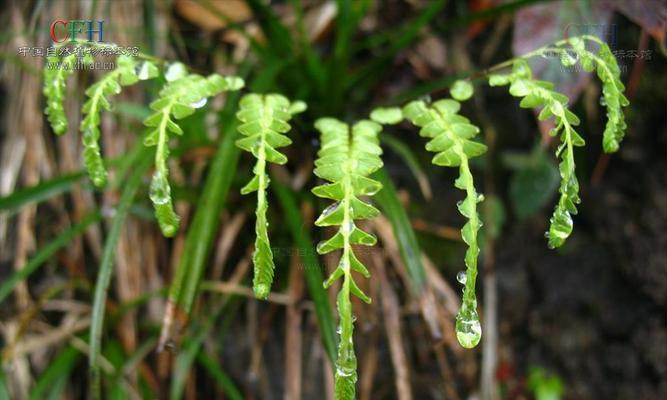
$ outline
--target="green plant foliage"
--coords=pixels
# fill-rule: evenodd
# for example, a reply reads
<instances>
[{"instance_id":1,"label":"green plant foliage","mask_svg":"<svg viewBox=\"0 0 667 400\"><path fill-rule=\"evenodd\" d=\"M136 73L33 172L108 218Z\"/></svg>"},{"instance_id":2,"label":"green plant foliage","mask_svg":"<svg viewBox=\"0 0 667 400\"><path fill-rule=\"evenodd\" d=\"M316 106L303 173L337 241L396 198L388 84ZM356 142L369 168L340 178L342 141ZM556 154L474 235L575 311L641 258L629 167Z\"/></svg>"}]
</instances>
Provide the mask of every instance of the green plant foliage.
<instances>
[{"instance_id":1,"label":"green plant foliage","mask_svg":"<svg viewBox=\"0 0 667 400\"><path fill-rule=\"evenodd\" d=\"M43 72L43 77L44 81L43 92L46 98L46 104L45 113L52 128L56 134L61 135L67 131L68 121L64 109L64 102L66 87L66 80L75 70L73 67L77 59L75 53L61 58L55 56L47 58L46 65L58 65L59 62L62 68L45 68Z\"/></svg>"},{"instance_id":2,"label":"green plant foliage","mask_svg":"<svg viewBox=\"0 0 667 400\"><path fill-rule=\"evenodd\" d=\"M256 226L256 233L255 250L253 254L254 272L253 288L257 298L266 299L270 291L273 279L274 263L267 230L268 224L266 214L268 207L266 192L270 181L266 168L267 162L282 164L287 163L287 157L275 149L289 145L293 142L285 135L291 128L288 123L294 114L305 110L306 104L299 101L292 103L282 95L276 94L261 95L257 94L247 94L240 100L240 110L237 114L237 119L242 123L238 128L239 132L246 137L236 141L236 145L242 149L252 153L258 160L253 170L255 176L241 190L242 195L257 191Z\"/></svg>"},{"instance_id":3,"label":"green plant foliage","mask_svg":"<svg viewBox=\"0 0 667 400\"><path fill-rule=\"evenodd\" d=\"M237 77L223 77L217 74L213 74L207 77L195 74L189 74L185 66L181 63L174 63L169 66L165 73L167 84L160 90L158 98L150 104L150 108L156 111L144 120L144 125L152 129L143 141L146 146L156 146L155 168L150 187L150 197L155 209L155 214L163 234L168 237L173 235L178 231L179 218L174 211L171 196L171 190L168 180L167 160L169 155L169 134L183 135L183 130L175 121L186 117L194 113L196 109L205 106L207 99L224 91L237 90L243 87L244 83L242 79Z\"/></svg>"},{"instance_id":4,"label":"green plant foliage","mask_svg":"<svg viewBox=\"0 0 667 400\"><path fill-rule=\"evenodd\" d=\"M474 92L474 88L470 82L466 80L456 80L450 90L451 95L455 100L462 101L469 100L467 99L471 98Z\"/></svg>"},{"instance_id":5,"label":"green plant foliage","mask_svg":"<svg viewBox=\"0 0 667 400\"><path fill-rule=\"evenodd\" d=\"M556 153L562 158L559 167L561 182L559 190L560 198L552 216L550 220L551 224L549 230L545 235L548 239L549 248L560 247L571 233L573 228L572 214L577 214L576 204L580 203L578 181L576 177L573 147L585 145L583 138L572 128L579 124L579 118L566 108L569 100L566 96L555 91L551 82L534 80L530 68L525 60L518 59L514 63L512 73L500 79L510 84L509 91L511 95L523 98L519 106L525 108L543 107L538 117L541 121L554 117L556 127L549 133L553 136L559 135L562 143ZM492 76L489 83L494 86L500 83L498 76Z\"/></svg>"},{"instance_id":6,"label":"green plant foliage","mask_svg":"<svg viewBox=\"0 0 667 400\"><path fill-rule=\"evenodd\" d=\"M616 152L623 138L627 127L622 108L629 105L629 101L622 92L626 89L620 78L620 70L615 57L607 44L596 37L589 36L571 38L566 42L572 48L561 52L561 62L565 67L574 65L578 60L581 64L583 69L589 72L595 70L603 85L602 89L603 97L601 102L607 109L607 123L603 135L603 150L608 153ZM587 43L592 43L598 46L597 55L587 49Z\"/></svg>"},{"instance_id":7,"label":"green plant foliage","mask_svg":"<svg viewBox=\"0 0 667 400\"><path fill-rule=\"evenodd\" d=\"M153 78L158 75L158 69L153 63L146 61L141 64L132 57L121 55L117 60L115 69L103 76L100 80L89 87L85 93L89 99L84 103L82 111L84 116L81 122L80 127L84 149L84 163L91 179L95 186L100 187L105 185L107 180L107 173L100 152L99 140L100 136L100 116L102 109L111 111L112 107L107 97L121 93L122 86L132 85L140 80Z\"/></svg>"},{"instance_id":8,"label":"green plant foliage","mask_svg":"<svg viewBox=\"0 0 667 400\"><path fill-rule=\"evenodd\" d=\"M391 125L400 123L403 119L402 113L400 108L396 107L392 107L390 108L377 108L372 111L370 115L371 120L381 124L389 124Z\"/></svg>"},{"instance_id":9,"label":"green plant foliage","mask_svg":"<svg viewBox=\"0 0 667 400\"><path fill-rule=\"evenodd\" d=\"M347 124L332 118L323 118L316 121L315 126L321 133L321 146L315 166L314 174L330 183L315 187L312 191L318 197L330 199L336 201L324 210L315 222L317 226L339 226L338 231L330 238L317 244L317 252L322 255L342 248L342 254L337 267L324 284L327 288L336 280L343 277L342 287L337 297L337 305L340 318L340 339L335 377L335 394L337 399L355 399L356 370L357 363L353 343L353 320L350 293L368 303L372 301L354 282L351 272L356 271L369 278L370 273L354 254L352 245L373 246L376 242L376 237L355 226L355 220L372 218L380 214L377 209L359 198L361 196L370 196L381 190L382 185L368 176L382 167L381 152L378 136L382 128L375 122L364 120L358 122L350 129Z\"/></svg>"},{"instance_id":10,"label":"green plant foliage","mask_svg":"<svg viewBox=\"0 0 667 400\"><path fill-rule=\"evenodd\" d=\"M477 211L477 204L483 200L483 196L477 193L469 165L469 159L484 154L487 146L472 140L479 132L479 128L471 124L468 119L458 114L461 105L456 100L444 99L429 105L422 101L413 101L403 108L404 117L420 128L420 136L432 138L426 145L426 149L437 153L432 160L435 165L458 167L460 175L455 182L456 187L466 192L466 198L458 204L458 210L469 220L462 229L462 237L468 247L465 257L466 271L462 304L456 319L457 339L462 346L468 348L476 347L481 338L481 326L479 321L475 291L475 285L477 274L477 260L479 252L477 233L482 224Z\"/></svg>"}]
</instances>

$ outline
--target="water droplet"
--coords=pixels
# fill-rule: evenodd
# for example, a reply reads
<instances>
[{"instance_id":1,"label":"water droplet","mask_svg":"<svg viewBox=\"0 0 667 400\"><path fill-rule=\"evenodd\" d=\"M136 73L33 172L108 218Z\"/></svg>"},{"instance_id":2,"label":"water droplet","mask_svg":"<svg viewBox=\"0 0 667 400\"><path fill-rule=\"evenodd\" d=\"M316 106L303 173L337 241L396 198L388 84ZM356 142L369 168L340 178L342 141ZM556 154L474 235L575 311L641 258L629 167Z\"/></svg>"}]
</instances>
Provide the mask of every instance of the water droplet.
<instances>
[{"instance_id":1,"label":"water droplet","mask_svg":"<svg viewBox=\"0 0 667 400\"><path fill-rule=\"evenodd\" d=\"M456 330L457 338L460 344L465 348L474 348L479 343L482 334L481 325L477 318L471 319L457 319L456 324Z\"/></svg>"},{"instance_id":2,"label":"water droplet","mask_svg":"<svg viewBox=\"0 0 667 400\"><path fill-rule=\"evenodd\" d=\"M606 99L604 96L601 96L599 102L599 103L601 106L605 106L606 108L607 104Z\"/></svg>"},{"instance_id":3,"label":"water droplet","mask_svg":"<svg viewBox=\"0 0 667 400\"><path fill-rule=\"evenodd\" d=\"M181 63L177 62L170 65L167 69L165 76L166 80L171 82L180 78L184 77L187 73L185 66Z\"/></svg>"},{"instance_id":4,"label":"water droplet","mask_svg":"<svg viewBox=\"0 0 667 400\"><path fill-rule=\"evenodd\" d=\"M148 64L145 62L140 65L137 65L135 70L138 78L141 80L146 80L150 78L150 73Z\"/></svg>"},{"instance_id":5,"label":"water droplet","mask_svg":"<svg viewBox=\"0 0 667 400\"><path fill-rule=\"evenodd\" d=\"M460 208L463 203L463 201L462 200L458 200L456 204L457 208Z\"/></svg>"},{"instance_id":6,"label":"water droplet","mask_svg":"<svg viewBox=\"0 0 667 400\"><path fill-rule=\"evenodd\" d=\"M354 222L351 220L347 222L347 224L342 225L341 228L342 233L348 234L352 232L354 230L355 226Z\"/></svg>"},{"instance_id":7,"label":"water droplet","mask_svg":"<svg viewBox=\"0 0 667 400\"><path fill-rule=\"evenodd\" d=\"M149 196L152 202L157 205L162 205L168 203L170 200L170 188L167 181L166 177L160 171L156 172L151 181L150 187Z\"/></svg>"},{"instance_id":8,"label":"water droplet","mask_svg":"<svg viewBox=\"0 0 667 400\"><path fill-rule=\"evenodd\" d=\"M467 281L467 275L466 271L459 271L457 274L456 278L458 282L464 285Z\"/></svg>"},{"instance_id":9,"label":"water droplet","mask_svg":"<svg viewBox=\"0 0 667 400\"><path fill-rule=\"evenodd\" d=\"M353 368L342 366L338 366L337 368L336 375L342 377L347 377L351 376L355 373L355 369Z\"/></svg>"},{"instance_id":10,"label":"water droplet","mask_svg":"<svg viewBox=\"0 0 667 400\"><path fill-rule=\"evenodd\" d=\"M478 194L477 197L477 201L478 203L484 201L485 197L483 194Z\"/></svg>"},{"instance_id":11,"label":"water droplet","mask_svg":"<svg viewBox=\"0 0 667 400\"><path fill-rule=\"evenodd\" d=\"M335 202L324 209L320 217L321 218L323 218L329 215L335 211L340 206L340 202Z\"/></svg>"},{"instance_id":12,"label":"water droplet","mask_svg":"<svg viewBox=\"0 0 667 400\"><path fill-rule=\"evenodd\" d=\"M197 109L202 107L206 105L207 101L207 100L206 96L198 101L196 101L190 104L190 106Z\"/></svg>"}]
</instances>

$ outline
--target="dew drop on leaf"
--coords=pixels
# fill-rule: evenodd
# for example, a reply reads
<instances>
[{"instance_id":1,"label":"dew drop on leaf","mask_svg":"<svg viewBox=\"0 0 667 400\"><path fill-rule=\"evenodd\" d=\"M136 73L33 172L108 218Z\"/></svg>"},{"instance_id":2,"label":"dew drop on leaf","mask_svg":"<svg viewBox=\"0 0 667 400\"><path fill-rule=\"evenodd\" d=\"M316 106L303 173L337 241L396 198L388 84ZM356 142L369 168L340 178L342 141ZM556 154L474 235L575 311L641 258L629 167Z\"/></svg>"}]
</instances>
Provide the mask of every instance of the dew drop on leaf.
<instances>
[{"instance_id":1,"label":"dew drop on leaf","mask_svg":"<svg viewBox=\"0 0 667 400\"><path fill-rule=\"evenodd\" d=\"M467 280L467 276L466 271L459 271L456 278L458 282L464 285L466 285L465 284Z\"/></svg>"},{"instance_id":2,"label":"dew drop on leaf","mask_svg":"<svg viewBox=\"0 0 667 400\"><path fill-rule=\"evenodd\" d=\"M320 217L321 218L323 218L329 215L335 211L340 206L340 202L335 202L324 209Z\"/></svg>"},{"instance_id":3,"label":"dew drop on leaf","mask_svg":"<svg viewBox=\"0 0 667 400\"><path fill-rule=\"evenodd\" d=\"M197 109L202 107L206 105L207 101L207 98L205 97L201 99L190 104L190 106Z\"/></svg>"}]
</instances>

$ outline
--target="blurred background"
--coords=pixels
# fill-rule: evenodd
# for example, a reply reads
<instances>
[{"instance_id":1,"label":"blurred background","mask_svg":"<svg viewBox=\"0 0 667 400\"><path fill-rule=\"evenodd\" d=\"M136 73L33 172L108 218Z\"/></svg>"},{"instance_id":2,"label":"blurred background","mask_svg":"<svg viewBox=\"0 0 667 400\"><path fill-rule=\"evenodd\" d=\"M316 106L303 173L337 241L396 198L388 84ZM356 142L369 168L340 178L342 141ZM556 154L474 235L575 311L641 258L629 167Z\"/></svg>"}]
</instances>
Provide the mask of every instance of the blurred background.
<instances>
[{"instance_id":1,"label":"blurred background","mask_svg":"<svg viewBox=\"0 0 667 400\"><path fill-rule=\"evenodd\" d=\"M361 254L373 277L357 280L373 299L371 306L354 301L359 399L667 399L667 253L666 2L658 0L541 1L537 0L340 0L334 1L152 0L15 0L4 2L0 16L0 399L75 399L87 397L91 321L101 317L90 312L100 271L111 271L99 362L105 398L330 399L333 386L331 356L335 338L335 287L325 292L319 282L336 264L337 257L317 257L313 245L331 233L313 227L313 219L328 204L311 196L313 162L319 143L313 120L329 115L351 122L365 117L376 106L401 105L418 98L442 99L456 78L473 77L477 92L461 111L480 127L490 152L473 163L473 175L485 195L478 293L484 336L479 347L465 351L456 341L453 324L462 287L455 278L464 267L460 228L464 222L455 205L464 195L452 185L457 171L431 165L424 141L408 123L382 132L385 189L374 198L384 215L366 224L380 242ZM105 189L94 189L83 170L79 124L85 88L101 77L105 70L76 71L68 80L65 99L69 130L56 138L43 115L42 75L52 22L56 20L104 20L104 40L170 61L180 60L196 73L238 74L246 80L246 91L277 92L308 103L308 111L294 120L288 165L271 170L269 230L276 262L276 281L268 301L255 301L251 289L255 199L239 195L255 161L233 147L237 95L220 96L182 122L185 135L171 141L170 178L182 227L173 239L161 236L147 196L150 174L143 175L136 195L125 195L128 178L137 167L147 104L156 97L160 82L129 87L113 98L114 112L103 112L101 141L112 179ZM550 128L501 88L488 88L483 69L559 39L593 33L609 43L617 58L631 104L626 110L627 136L618 153L608 156L600 151L606 117L596 76L573 69L563 69L557 60L540 58L531 61L536 76L550 81L571 98L571 109L580 117L587 146L575 152L582 200L573 235L562 249L549 250L543 235L556 199L559 177ZM174 323L161 334L169 286L180 268L191 291L186 295L193 306L189 315L176 313Z\"/></svg>"}]
</instances>

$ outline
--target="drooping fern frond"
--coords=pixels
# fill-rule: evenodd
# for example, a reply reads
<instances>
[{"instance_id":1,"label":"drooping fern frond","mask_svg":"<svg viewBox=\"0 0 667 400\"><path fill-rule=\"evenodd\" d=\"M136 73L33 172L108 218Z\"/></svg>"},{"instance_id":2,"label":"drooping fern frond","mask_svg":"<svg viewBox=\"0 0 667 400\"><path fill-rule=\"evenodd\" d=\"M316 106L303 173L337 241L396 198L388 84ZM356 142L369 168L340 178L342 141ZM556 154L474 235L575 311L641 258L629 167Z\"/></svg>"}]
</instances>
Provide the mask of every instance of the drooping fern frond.
<instances>
[{"instance_id":1,"label":"drooping fern frond","mask_svg":"<svg viewBox=\"0 0 667 400\"><path fill-rule=\"evenodd\" d=\"M577 213L576 205L580 202L578 181L575 172L575 165L573 149L576 146L582 146L586 143L573 127L579 124L579 118L567 108L568 97L555 91L552 82L533 80L530 68L525 60L517 60L514 64L512 73L508 75L497 75L491 76L489 81L491 86L510 84L509 91L511 95L523 98L519 106L525 108L543 107L538 117L541 121L554 117L555 127L550 133L553 137L560 134L561 144L556 152L561 159L559 167L561 179L559 191L560 197L550 221L550 229L545 235L548 239L548 244L550 248L560 247L571 233L573 228L572 215Z\"/></svg>"},{"instance_id":2,"label":"drooping fern frond","mask_svg":"<svg viewBox=\"0 0 667 400\"><path fill-rule=\"evenodd\" d=\"M44 83L43 90L47 102L45 110L48 120L54 132L58 135L64 134L67 130L68 124L66 115L64 109L64 102L66 87L66 80L74 71L74 65L77 59L75 53L61 58L55 56L47 58L46 65L43 74Z\"/></svg>"},{"instance_id":3,"label":"drooping fern frond","mask_svg":"<svg viewBox=\"0 0 667 400\"><path fill-rule=\"evenodd\" d=\"M316 226L339 226L338 231L330 238L317 244L317 252L322 255L342 248L342 254L336 269L325 282L325 287L329 287L338 278L343 277L343 285L337 297L337 305L340 318L340 339L335 377L335 389L336 399L355 399L356 369L357 364L353 343L353 320L350 293L369 303L371 299L359 288L353 279L351 272L356 271L367 277L371 275L354 254L352 245L373 246L376 242L375 236L365 232L355 225L355 220L372 218L380 214L376 208L361 200L359 196L369 196L378 192L383 186L368 176L382 167L381 152L378 135L382 128L375 122L364 120L358 122L352 127L351 134L348 125L333 118L323 118L316 121L315 127L321 134L321 146L315 166L314 174L329 182L313 189L313 193L319 197L334 200L333 204L326 208L315 222Z\"/></svg>"},{"instance_id":4,"label":"drooping fern frond","mask_svg":"<svg viewBox=\"0 0 667 400\"><path fill-rule=\"evenodd\" d=\"M602 103L607 109L607 121L603 136L603 150L608 153L616 152L623 138L627 127L622 108L629 105L629 101L623 93L625 87L621 81L620 76L621 71L615 57L607 44L596 37L587 35L580 37L574 37L565 42L572 47L561 51L561 63L566 67L573 66L578 60L581 64L582 69L588 72L595 70L603 85L602 89L603 97ZM586 48L589 43L599 46L596 54Z\"/></svg>"},{"instance_id":5,"label":"drooping fern frond","mask_svg":"<svg viewBox=\"0 0 667 400\"><path fill-rule=\"evenodd\" d=\"M256 234L255 249L253 254L254 272L253 289L257 298L264 299L268 297L272 285L274 268L273 256L268 236L268 223L266 215L268 207L266 192L270 180L266 170L267 162L282 164L287 163L287 157L275 149L289 145L293 142L285 135L291 128L288 123L294 114L304 111L306 107L305 103L299 101L292 103L284 96L277 94L247 94L240 100L240 110L237 114L237 118L242 124L237 128L245 137L237 141L236 145L242 149L252 153L258 160L253 170L255 176L241 190L242 195L257 191L256 224Z\"/></svg>"},{"instance_id":6,"label":"drooping fern frond","mask_svg":"<svg viewBox=\"0 0 667 400\"><path fill-rule=\"evenodd\" d=\"M581 201L578 194L579 186L575 172L573 147L585 145L584 139L572 128L580 123L578 117L567 108L569 98L553 90L553 84L549 82L534 80L529 66L524 58L540 55L553 54L558 55L561 63L565 67L573 67L577 62L581 63L582 69L588 72L595 70L603 85L603 103L607 109L608 120L603 135L603 150L608 153L617 151L626 128L622 107L629 105L629 100L622 94L625 88L620 79L620 69L614 56L606 43L593 36L586 35L560 41L551 46L544 47L512 61L512 73L507 75L494 74L489 77L489 83L492 87L510 84L510 94L517 97L524 97L519 106L526 108L542 107L538 119L545 120L553 117L556 126L551 132L552 137L560 133L561 144L556 153L562 159L559 167L561 178L560 197L550 221L549 231L545 234L550 248L560 247L570 235L573 229L572 215L577 213L576 205ZM598 47L597 55L586 47L590 42Z\"/></svg>"},{"instance_id":7,"label":"drooping fern frond","mask_svg":"<svg viewBox=\"0 0 667 400\"><path fill-rule=\"evenodd\" d=\"M187 117L206 104L208 98L225 91L240 89L244 84L243 79L236 77L226 77L216 74L205 77L195 74L189 74L185 66L181 63L175 63L170 65L165 74L167 84L160 90L158 99L150 103L150 108L156 112L144 119L144 125L152 129L143 141L146 146L157 146L155 158L155 171L151 180L149 196L154 206L155 214L163 234L168 237L173 236L179 228L179 218L174 210L171 195L171 188L169 184L167 162L169 154L169 134L183 135L183 131L175 121Z\"/></svg>"},{"instance_id":8,"label":"drooping fern frond","mask_svg":"<svg viewBox=\"0 0 667 400\"><path fill-rule=\"evenodd\" d=\"M459 176L455 181L455 186L466 192L466 198L457 205L460 213L469 220L462 229L462 238L468 246L465 257L466 273L462 304L456 319L456 332L459 343L466 348L476 347L481 337L481 326L479 321L475 291L475 285L477 274L477 260L479 252L477 234L482 224L477 211L477 204L483 200L483 196L476 191L468 160L486 152L486 146L472 140L479 132L479 128L471 124L468 119L458 114L461 105L456 100L446 99L434 102L430 107L423 101L414 101L403 107L403 115L415 125L421 128L420 135L431 139L426 145L426 149L437 153L431 161L436 165L454 167L459 167Z\"/></svg>"},{"instance_id":9,"label":"drooping fern frond","mask_svg":"<svg viewBox=\"0 0 667 400\"><path fill-rule=\"evenodd\" d=\"M132 57L121 55L117 60L115 69L103 76L100 80L89 87L85 93L89 99L84 103L82 111L84 116L80 124L80 129L82 133L84 163L91 179L95 186L100 187L106 185L107 175L100 152L99 140L100 136L100 116L102 109L109 111L113 108L107 97L121 92L121 86L132 85L140 80L153 78L158 75L158 68L149 61L140 62Z\"/></svg>"}]
</instances>

